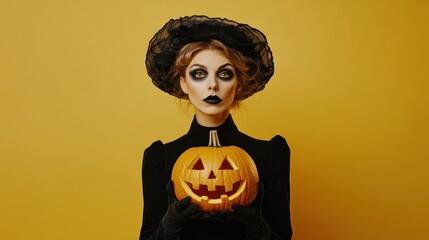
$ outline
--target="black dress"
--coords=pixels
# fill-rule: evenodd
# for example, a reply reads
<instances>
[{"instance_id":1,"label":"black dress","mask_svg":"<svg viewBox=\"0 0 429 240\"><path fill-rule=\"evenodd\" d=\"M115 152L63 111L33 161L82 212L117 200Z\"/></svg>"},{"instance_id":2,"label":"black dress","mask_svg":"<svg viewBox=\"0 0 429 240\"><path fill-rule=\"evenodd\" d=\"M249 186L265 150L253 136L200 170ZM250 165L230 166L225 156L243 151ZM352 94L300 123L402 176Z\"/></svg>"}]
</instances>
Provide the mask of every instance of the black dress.
<instances>
[{"instance_id":1,"label":"black dress","mask_svg":"<svg viewBox=\"0 0 429 240\"><path fill-rule=\"evenodd\" d=\"M290 167L290 150L284 138L278 135L268 141L258 140L241 133L237 128L230 115L221 126L213 128L199 125L194 116L189 132L175 141L165 144L160 141L156 141L144 151L142 172L144 201L143 222L140 234L140 239L156 239L156 232L160 222L167 209L167 198L166 185L171 176L172 169L176 160L183 152L192 147L208 145L209 131L216 129L222 146L235 145L245 150L254 160L258 170L260 180L264 185L264 195L262 205L263 218L271 227L273 240L290 240L292 235L289 204L290 200L289 175ZM239 223L231 222L222 222L210 220L188 222L183 226L182 239L187 240L207 240L211 239L236 240L246 239L243 228Z\"/></svg>"}]
</instances>

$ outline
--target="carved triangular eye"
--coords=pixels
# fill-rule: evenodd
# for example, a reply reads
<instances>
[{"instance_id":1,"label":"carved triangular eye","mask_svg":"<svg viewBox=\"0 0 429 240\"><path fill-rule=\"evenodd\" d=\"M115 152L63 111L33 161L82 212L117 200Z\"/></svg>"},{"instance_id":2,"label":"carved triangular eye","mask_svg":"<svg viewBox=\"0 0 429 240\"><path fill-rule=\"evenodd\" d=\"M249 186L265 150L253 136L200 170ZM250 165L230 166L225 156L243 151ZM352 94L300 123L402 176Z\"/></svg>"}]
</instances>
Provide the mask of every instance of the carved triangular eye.
<instances>
[{"instance_id":1,"label":"carved triangular eye","mask_svg":"<svg viewBox=\"0 0 429 240\"><path fill-rule=\"evenodd\" d=\"M195 164L193 165L192 169L195 170L204 170L204 166L201 159L199 158Z\"/></svg>"},{"instance_id":2,"label":"carved triangular eye","mask_svg":"<svg viewBox=\"0 0 429 240\"><path fill-rule=\"evenodd\" d=\"M229 159L225 158L222 163L220 167L219 166L219 170L232 170L234 169L231 164L228 160Z\"/></svg>"}]
</instances>

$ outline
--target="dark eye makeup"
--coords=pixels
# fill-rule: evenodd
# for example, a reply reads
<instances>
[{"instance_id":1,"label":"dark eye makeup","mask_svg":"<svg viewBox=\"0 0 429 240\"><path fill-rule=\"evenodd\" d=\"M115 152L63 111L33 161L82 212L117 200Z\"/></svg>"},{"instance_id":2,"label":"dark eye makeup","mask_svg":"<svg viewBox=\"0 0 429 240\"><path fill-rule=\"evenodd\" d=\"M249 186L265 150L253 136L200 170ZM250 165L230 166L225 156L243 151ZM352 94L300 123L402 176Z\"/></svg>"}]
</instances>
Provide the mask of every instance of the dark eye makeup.
<instances>
[{"instance_id":1,"label":"dark eye makeup","mask_svg":"<svg viewBox=\"0 0 429 240\"><path fill-rule=\"evenodd\" d=\"M234 76L233 71L229 69L223 69L221 70L217 73L217 75L218 77L223 80L231 80Z\"/></svg>"},{"instance_id":2,"label":"dark eye makeup","mask_svg":"<svg viewBox=\"0 0 429 240\"><path fill-rule=\"evenodd\" d=\"M190 76L193 80L198 81L206 79L208 75L208 73L206 70L199 68L197 69L191 70L189 73ZM227 81L233 79L234 75L233 70L229 69L220 69L216 74L217 77L222 80Z\"/></svg>"},{"instance_id":3,"label":"dark eye makeup","mask_svg":"<svg viewBox=\"0 0 429 240\"><path fill-rule=\"evenodd\" d=\"M193 80L202 80L206 78L207 76L207 71L206 71L202 69L197 69L190 71L190 75Z\"/></svg>"}]
</instances>

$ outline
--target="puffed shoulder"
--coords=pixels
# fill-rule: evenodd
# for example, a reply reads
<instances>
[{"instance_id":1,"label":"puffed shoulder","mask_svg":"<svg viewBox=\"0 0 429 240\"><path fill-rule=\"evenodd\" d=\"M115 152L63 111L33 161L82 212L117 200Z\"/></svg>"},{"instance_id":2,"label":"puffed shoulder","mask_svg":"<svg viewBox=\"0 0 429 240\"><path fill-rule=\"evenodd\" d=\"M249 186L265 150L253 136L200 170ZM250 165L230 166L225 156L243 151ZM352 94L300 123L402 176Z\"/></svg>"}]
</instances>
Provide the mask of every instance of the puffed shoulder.
<instances>
[{"instance_id":1,"label":"puffed shoulder","mask_svg":"<svg viewBox=\"0 0 429 240\"><path fill-rule=\"evenodd\" d=\"M164 144L163 145L162 141L158 140L154 142L145 150L157 149L162 148Z\"/></svg>"},{"instance_id":2,"label":"puffed shoulder","mask_svg":"<svg viewBox=\"0 0 429 240\"><path fill-rule=\"evenodd\" d=\"M269 146L273 162L273 164L277 166L278 167L289 167L290 155L290 149L285 138L279 135L274 136L269 142Z\"/></svg>"},{"instance_id":3,"label":"puffed shoulder","mask_svg":"<svg viewBox=\"0 0 429 240\"><path fill-rule=\"evenodd\" d=\"M143 164L144 166L151 165L156 165L163 164L162 157L163 159L164 151L164 144L159 140L154 142L149 146L149 147L145 149L143 157Z\"/></svg>"},{"instance_id":4,"label":"puffed shoulder","mask_svg":"<svg viewBox=\"0 0 429 240\"><path fill-rule=\"evenodd\" d=\"M270 145L274 147L281 147L279 148L286 147L288 150L289 148L289 147L285 138L279 135L277 135L270 140Z\"/></svg>"}]
</instances>

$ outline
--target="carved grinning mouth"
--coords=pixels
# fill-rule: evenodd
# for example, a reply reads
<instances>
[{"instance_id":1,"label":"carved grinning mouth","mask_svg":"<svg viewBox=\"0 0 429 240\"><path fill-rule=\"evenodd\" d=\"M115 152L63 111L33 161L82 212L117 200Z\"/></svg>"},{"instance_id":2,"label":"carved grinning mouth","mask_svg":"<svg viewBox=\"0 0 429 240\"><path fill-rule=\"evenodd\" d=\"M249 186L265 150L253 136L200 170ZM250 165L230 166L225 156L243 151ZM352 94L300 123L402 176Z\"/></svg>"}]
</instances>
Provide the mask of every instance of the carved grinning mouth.
<instances>
[{"instance_id":1,"label":"carved grinning mouth","mask_svg":"<svg viewBox=\"0 0 429 240\"><path fill-rule=\"evenodd\" d=\"M214 191L209 191L207 185L201 184L199 185L199 189L195 189L193 188L191 183L185 181L186 183L192 191L193 193L200 197L206 196L210 199L220 199L222 195L227 195L228 197L236 193L240 188L242 181L234 182L232 190L228 191L225 191L225 186L220 186L216 185Z\"/></svg>"}]
</instances>

